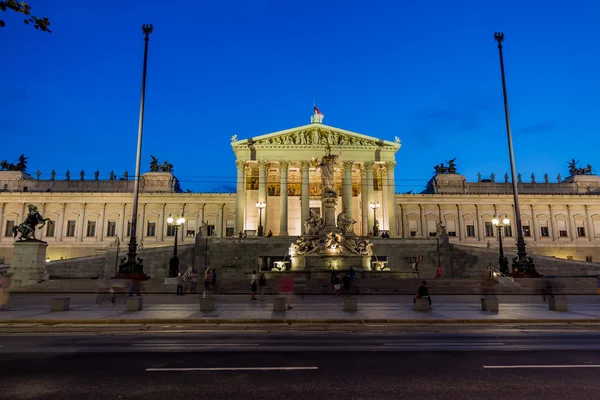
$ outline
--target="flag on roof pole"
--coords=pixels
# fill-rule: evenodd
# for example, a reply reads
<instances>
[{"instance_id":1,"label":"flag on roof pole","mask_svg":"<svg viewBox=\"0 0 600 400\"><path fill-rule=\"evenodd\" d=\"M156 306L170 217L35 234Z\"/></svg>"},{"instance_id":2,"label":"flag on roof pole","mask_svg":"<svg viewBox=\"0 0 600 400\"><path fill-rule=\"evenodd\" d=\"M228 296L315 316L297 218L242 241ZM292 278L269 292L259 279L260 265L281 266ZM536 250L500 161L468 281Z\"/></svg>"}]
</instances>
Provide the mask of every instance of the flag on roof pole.
<instances>
[{"instance_id":1,"label":"flag on roof pole","mask_svg":"<svg viewBox=\"0 0 600 400\"><path fill-rule=\"evenodd\" d=\"M314 110L315 114L319 115L321 119L325 116L324 115L316 106L314 106Z\"/></svg>"}]
</instances>

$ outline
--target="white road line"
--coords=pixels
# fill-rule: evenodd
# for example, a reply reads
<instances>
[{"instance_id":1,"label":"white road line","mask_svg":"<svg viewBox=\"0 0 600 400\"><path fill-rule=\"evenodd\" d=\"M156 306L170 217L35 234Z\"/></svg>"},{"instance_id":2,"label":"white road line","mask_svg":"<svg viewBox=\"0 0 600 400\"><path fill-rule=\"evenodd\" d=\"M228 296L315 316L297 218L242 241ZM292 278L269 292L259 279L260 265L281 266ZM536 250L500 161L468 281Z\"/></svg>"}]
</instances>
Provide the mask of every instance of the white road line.
<instances>
[{"instance_id":1,"label":"white road line","mask_svg":"<svg viewBox=\"0 0 600 400\"><path fill-rule=\"evenodd\" d=\"M600 368L600 364L584 364L582 365L513 365L491 366L483 366L484 369L514 369L537 368Z\"/></svg>"},{"instance_id":2,"label":"white road line","mask_svg":"<svg viewBox=\"0 0 600 400\"><path fill-rule=\"evenodd\" d=\"M383 346L476 346L499 345L503 345L506 343L500 342L477 342L473 343L465 342L433 342L429 343L425 342L420 342L416 343L410 342L396 342L394 343L384 343Z\"/></svg>"},{"instance_id":3,"label":"white road line","mask_svg":"<svg viewBox=\"0 0 600 400\"><path fill-rule=\"evenodd\" d=\"M318 367L314 366L315 367L242 367L220 368L148 368L144 371L149 372L159 372L182 371L247 371L286 371L309 370L318 370Z\"/></svg>"},{"instance_id":4,"label":"white road line","mask_svg":"<svg viewBox=\"0 0 600 400\"><path fill-rule=\"evenodd\" d=\"M132 347L141 347L139 348L148 347L214 347L237 346L260 346L256 343L137 343L132 345Z\"/></svg>"}]
</instances>

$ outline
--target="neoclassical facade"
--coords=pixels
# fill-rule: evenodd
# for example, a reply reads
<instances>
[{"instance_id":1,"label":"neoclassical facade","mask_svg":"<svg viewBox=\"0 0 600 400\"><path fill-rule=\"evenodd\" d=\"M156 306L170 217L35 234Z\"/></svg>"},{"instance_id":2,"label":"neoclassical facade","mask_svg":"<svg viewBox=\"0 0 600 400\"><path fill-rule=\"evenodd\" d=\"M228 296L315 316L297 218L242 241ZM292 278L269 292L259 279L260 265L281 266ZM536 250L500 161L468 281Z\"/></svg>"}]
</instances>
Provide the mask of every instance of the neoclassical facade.
<instances>
[{"instance_id":1,"label":"neoclassical facade","mask_svg":"<svg viewBox=\"0 0 600 400\"><path fill-rule=\"evenodd\" d=\"M321 213L321 178L318 163L329 146L332 155L337 157L334 170L335 187L339 197L336 212L346 211L356 222L354 228L357 235L369 235L376 218L380 229L394 237L409 238L428 238L436 235L438 222L445 226L452 243L476 246L497 246L498 230L492 224L493 217L506 215L513 222L515 218L511 185L507 178L496 180L494 176L469 183L459 174L434 175L423 194L397 194L395 188L395 158L400 146L400 140L388 141L325 125L316 118L312 124L242 140L233 137L231 143L236 156L237 176L237 193L181 193L174 175L163 172L148 172L142 176L138 223L138 240L145 248L173 245L175 229L166 223L169 216L183 215L187 221L178 231L179 244L193 243L203 221L208 225L209 234L216 237L234 237L244 230L251 241L260 224L274 235L296 237L304 232L304 222L312 212ZM12 227L24 221L28 204L36 204L42 215L55 222L36 232L36 237L49 243L48 254L49 259L70 258L100 254L110 247L123 246L129 241L133 181L126 178L102 180L80 176L72 180L40 180L19 172L0 171L0 263L11 261L13 244ZM600 179L592 175L579 175L551 182L547 176L537 182L532 175L530 183L519 181L522 226L529 252L577 260L600 261ZM505 246L514 247L516 234L510 226L501 230ZM261 213L256 205L259 201L267 204ZM379 208L372 209L370 204L379 204Z\"/></svg>"}]
</instances>

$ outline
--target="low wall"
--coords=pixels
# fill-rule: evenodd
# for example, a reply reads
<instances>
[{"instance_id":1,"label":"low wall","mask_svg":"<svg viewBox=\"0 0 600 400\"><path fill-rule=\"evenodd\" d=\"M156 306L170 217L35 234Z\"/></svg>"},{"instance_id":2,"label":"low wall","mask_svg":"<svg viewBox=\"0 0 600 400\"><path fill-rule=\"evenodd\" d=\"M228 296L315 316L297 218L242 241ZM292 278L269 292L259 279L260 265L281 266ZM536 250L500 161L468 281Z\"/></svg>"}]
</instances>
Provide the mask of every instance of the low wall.
<instances>
[{"instance_id":1,"label":"low wall","mask_svg":"<svg viewBox=\"0 0 600 400\"><path fill-rule=\"evenodd\" d=\"M146 248L138 251L138 257L143 258L144 272L151 277L159 280L163 279L167 276L169 267L169 261L173 254L173 246L166 246L162 247ZM105 253L103 268L104 276L114 276L121 259L127 256L127 249L120 251L117 259L117 249L111 248ZM195 253L195 245L190 244L178 246L179 269L182 273L190 266L194 267Z\"/></svg>"},{"instance_id":2,"label":"low wall","mask_svg":"<svg viewBox=\"0 0 600 400\"><path fill-rule=\"evenodd\" d=\"M79 278L97 278L103 276L105 259L104 255L98 256L84 257L62 260L51 261L46 263L46 268L50 278L52 279Z\"/></svg>"}]
</instances>

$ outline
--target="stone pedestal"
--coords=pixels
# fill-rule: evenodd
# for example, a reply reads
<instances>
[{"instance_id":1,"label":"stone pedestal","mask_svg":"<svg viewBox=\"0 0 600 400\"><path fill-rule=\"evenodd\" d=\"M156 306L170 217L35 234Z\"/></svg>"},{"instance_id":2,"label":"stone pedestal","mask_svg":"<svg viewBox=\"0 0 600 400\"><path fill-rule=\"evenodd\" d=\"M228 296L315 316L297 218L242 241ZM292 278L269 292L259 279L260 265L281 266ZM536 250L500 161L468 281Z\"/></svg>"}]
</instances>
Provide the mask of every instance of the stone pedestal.
<instances>
[{"instance_id":1,"label":"stone pedestal","mask_svg":"<svg viewBox=\"0 0 600 400\"><path fill-rule=\"evenodd\" d=\"M416 311L429 311L429 300L425 298L416 298L413 304L413 310Z\"/></svg>"},{"instance_id":2,"label":"stone pedestal","mask_svg":"<svg viewBox=\"0 0 600 400\"><path fill-rule=\"evenodd\" d=\"M204 297L200 299L200 310L204 312L207 312L214 311L215 307L214 297Z\"/></svg>"},{"instance_id":3,"label":"stone pedestal","mask_svg":"<svg viewBox=\"0 0 600 400\"><path fill-rule=\"evenodd\" d=\"M343 310L347 312L354 312L358 311L357 297L345 297L344 300L344 306Z\"/></svg>"},{"instance_id":4,"label":"stone pedestal","mask_svg":"<svg viewBox=\"0 0 600 400\"><path fill-rule=\"evenodd\" d=\"M324 214L323 219L324 225L322 231L324 233L337 232L336 219L335 213L337 202L338 196L334 193L324 193L322 196L322 205Z\"/></svg>"},{"instance_id":5,"label":"stone pedestal","mask_svg":"<svg viewBox=\"0 0 600 400\"><path fill-rule=\"evenodd\" d=\"M566 312L568 311L568 302L566 297L557 297L553 296L549 298L548 302L549 306L549 310L553 311Z\"/></svg>"},{"instance_id":6,"label":"stone pedestal","mask_svg":"<svg viewBox=\"0 0 600 400\"><path fill-rule=\"evenodd\" d=\"M51 312L68 311L70 310L70 298L52 298L51 303Z\"/></svg>"},{"instance_id":7,"label":"stone pedestal","mask_svg":"<svg viewBox=\"0 0 600 400\"><path fill-rule=\"evenodd\" d=\"M497 297L493 296L494 297L482 297L481 299L481 303L482 311L494 312L498 312L499 310L499 302Z\"/></svg>"},{"instance_id":8,"label":"stone pedestal","mask_svg":"<svg viewBox=\"0 0 600 400\"><path fill-rule=\"evenodd\" d=\"M126 311L142 311L143 305L143 298L141 297L129 297L128 299L127 297L126 307Z\"/></svg>"},{"instance_id":9,"label":"stone pedestal","mask_svg":"<svg viewBox=\"0 0 600 400\"><path fill-rule=\"evenodd\" d=\"M281 312L281 311L285 312L286 310L286 301L284 297L275 297L273 300L273 311L276 311Z\"/></svg>"},{"instance_id":10,"label":"stone pedestal","mask_svg":"<svg viewBox=\"0 0 600 400\"><path fill-rule=\"evenodd\" d=\"M37 240L29 240L25 241L16 241L14 245L12 264L8 272L13 287L20 287L32 285L44 281L48 280L48 274L46 268L46 250L49 245L45 242Z\"/></svg>"}]
</instances>

